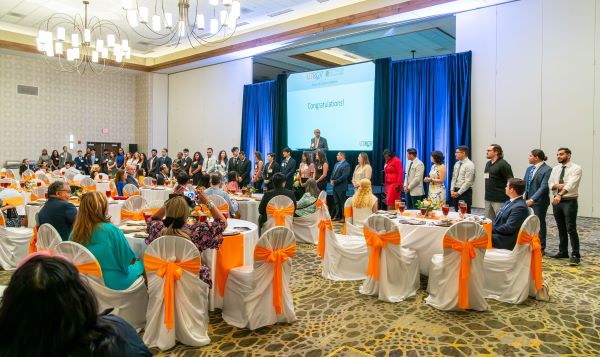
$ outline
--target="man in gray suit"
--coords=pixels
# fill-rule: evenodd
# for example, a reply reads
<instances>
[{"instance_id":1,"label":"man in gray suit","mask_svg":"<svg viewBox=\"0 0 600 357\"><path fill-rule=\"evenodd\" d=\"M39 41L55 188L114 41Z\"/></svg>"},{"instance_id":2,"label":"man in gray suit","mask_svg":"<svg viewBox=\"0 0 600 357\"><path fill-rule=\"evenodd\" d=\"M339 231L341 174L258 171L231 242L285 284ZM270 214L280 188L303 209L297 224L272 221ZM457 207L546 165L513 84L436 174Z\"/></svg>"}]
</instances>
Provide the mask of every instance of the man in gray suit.
<instances>
[{"instance_id":1,"label":"man in gray suit","mask_svg":"<svg viewBox=\"0 0 600 357\"><path fill-rule=\"evenodd\" d=\"M315 137L311 139L311 145L310 147L312 151L321 150L327 151L328 149L328 144L326 138L320 136L320 130L315 128L314 133Z\"/></svg>"},{"instance_id":2,"label":"man in gray suit","mask_svg":"<svg viewBox=\"0 0 600 357\"><path fill-rule=\"evenodd\" d=\"M525 188L524 198L527 206L532 208L535 215L540 219L540 225L539 236L541 243L542 255L545 255L547 229L546 222L546 214L550 203L549 188L548 183L552 168L545 163L547 158L544 152L540 149L535 149L530 152L528 160L530 165L526 170L524 178Z\"/></svg>"},{"instance_id":3,"label":"man in gray suit","mask_svg":"<svg viewBox=\"0 0 600 357\"><path fill-rule=\"evenodd\" d=\"M59 167L61 168L65 166L67 162L68 163L69 163L73 161L72 154L68 152L67 146L63 146L63 151L60 155L59 162Z\"/></svg>"},{"instance_id":4,"label":"man in gray suit","mask_svg":"<svg viewBox=\"0 0 600 357\"><path fill-rule=\"evenodd\" d=\"M423 162L417 158L417 151L413 148L409 148L407 151L408 167L405 172L406 172L404 183L404 189L407 209L416 209L416 202L423 199L424 193L423 181L425 168Z\"/></svg>"}]
</instances>

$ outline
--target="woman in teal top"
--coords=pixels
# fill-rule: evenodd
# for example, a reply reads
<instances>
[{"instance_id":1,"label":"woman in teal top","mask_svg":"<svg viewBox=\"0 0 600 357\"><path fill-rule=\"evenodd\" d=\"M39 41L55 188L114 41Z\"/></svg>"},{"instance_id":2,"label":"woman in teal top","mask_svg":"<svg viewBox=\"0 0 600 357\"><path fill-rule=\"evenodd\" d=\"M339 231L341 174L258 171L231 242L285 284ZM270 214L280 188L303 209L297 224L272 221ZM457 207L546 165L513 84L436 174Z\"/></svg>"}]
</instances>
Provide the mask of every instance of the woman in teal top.
<instances>
[{"instance_id":1,"label":"woman in teal top","mask_svg":"<svg viewBox=\"0 0 600 357\"><path fill-rule=\"evenodd\" d=\"M108 205L106 196L94 190L82 196L78 214L73 227L71 240L85 246L96 258L101 268L105 285L114 290L124 290L130 287L143 273L144 269L143 264L132 250L123 233L107 219Z\"/></svg>"}]
</instances>

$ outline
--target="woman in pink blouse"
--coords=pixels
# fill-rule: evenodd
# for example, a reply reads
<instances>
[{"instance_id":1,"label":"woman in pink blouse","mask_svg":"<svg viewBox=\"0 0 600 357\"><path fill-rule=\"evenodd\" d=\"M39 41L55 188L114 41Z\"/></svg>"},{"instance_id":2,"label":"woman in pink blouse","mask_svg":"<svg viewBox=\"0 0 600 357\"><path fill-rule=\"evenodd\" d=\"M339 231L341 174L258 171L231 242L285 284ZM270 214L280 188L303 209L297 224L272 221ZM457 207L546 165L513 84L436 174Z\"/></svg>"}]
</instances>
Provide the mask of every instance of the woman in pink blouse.
<instances>
[{"instance_id":1,"label":"woman in pink blouse","mask_svg":"<svg viewBox=\"0 0 600 357\"><path fill-rule=\"evenodd\" d=\"M306 183L308 179L313 178L314 180L315 176L315 167L313 163L311 162L310 155L307 151L302 154L302 161L299 167L301 181L301 185L302 187L306 187Z\"/></svg>"}]
</instances>

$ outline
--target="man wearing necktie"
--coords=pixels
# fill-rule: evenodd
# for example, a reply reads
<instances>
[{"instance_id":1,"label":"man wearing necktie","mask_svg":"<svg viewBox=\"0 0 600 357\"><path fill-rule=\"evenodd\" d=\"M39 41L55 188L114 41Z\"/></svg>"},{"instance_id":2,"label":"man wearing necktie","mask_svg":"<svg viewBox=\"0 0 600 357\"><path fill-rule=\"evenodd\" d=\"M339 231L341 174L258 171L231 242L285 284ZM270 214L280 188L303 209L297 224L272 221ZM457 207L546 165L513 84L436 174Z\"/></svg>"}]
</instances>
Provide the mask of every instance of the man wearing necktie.
<instances>
[{"instance_id":1,"label":"man wearing necktie","mask_svg":"<svg viewBox=\"0 0 600 357\"><path fill-rule=\"evenodd\" d=\"M539 149L535 149L530 152L528 161L530 165L527 169L525 173L524 179L526 186L524 197L526 201L527 206L532 208L535 215L540 219L540 226L539 237L541 242L542 254L545 255L546 239L546 214L550 203L548 182L552 168L545 163L547 158L544 152Z\"/></svg>"},{"instance_id":2,"label":"man wearing necktie","mask_svg":"<svg viewBox=\"0 0 600 357\"><path fill-rule=\"evenodd\" d=\"M457 146L455 153L456 162L454 166L451 182L451 196L453 200L453 206L458 213L459 207L459 201L462 200L467 204L467 213L471 213L472 197L472 188L475 178L475 167L472 161L468 158L469 150L468 146Z\"/></svg>"},{"instance_id":3,"label":"man wearing necktie","mask_svg":"<svg viewBox=\"0 0 600 357\"><path fill-rule=\"evenodd\" d=\"M227 172L235 171L238 176L239 176L241 172L240 168L239 149L238 147L233 147L231 150L232 156L229 160L227 164Z\"/></svg>"},{"instance_id":4,"label":"man wearing necktie","mask_svg":"<svg viewBox=\"0 0 600 357\"><path fill-rule=\"evenodd\" d=\"M493 223L492 230L492 244L493 248L512 250L516 243L519 232L524 221L529 215L529 210L522 197L525 190L525 184L524 180L517 178L512 178L507 181L505 192L509 198L499 210Z\"/></svg>"},{"instance_id":5,"label":"man wearing necktie","mask_svg":"<svg viewBox=\"0 0 600 357\"><path fill-rule=\"evenodd\" d=\"M284 159L281 163L281 172L286 176L286 182L285 187L291 190L293 186L294 180L294 176L296 172L296 162L291 156L291 149L287 147L283 149L282 154Z\"/></svg>"},{"instance_id":6,"label":"man wearing necktie","mask_svg":"<svg viewBox=\"0 0 600 357\"><path fill-rule=\"evenodd\" d=\"M552 169L548 183L549 188L552 192L553 198L552 202L554 215L559 233L559 251L551 258L569 258L568 249L568 243L570 239L572 252L569 264L575 266L580 264L579 239L576 224L578 205L578 188L582 175L582 168L578 165L571 162L571 151L567 148L559 148L557 154L557 160L559 164Z\"/></svg>"},{"instance_id":7,"label":"man wearing necktie","mask_svg":"<svg viewBox=\"0 0 600 357\"><path fill-rule=\"evenodd\" d=\"M409 148L407 151L407 157L409 164L404 182L404 189L407 209L416 209L416 201L424 199L424 190L423 186L424 170L425 168L423 162L417 158L417 151L413 148Z\"/></svg>"},{"instance_id":8,"label":"man wearing necktie","mask_svg":"<svg viewBox=\"0 0 600 357\"><path fill-rule=\"evenodd\" d=\"M347 188L348 184L348 179L350 175L350 166L345 159L345 152L339 152L336 157L338 161L335 165L333 169L330 182L333 188L334 204L334 209L332 213L333 220L336 221L343 220L344 218L343 214Z\"/></svg>"}]
</instances>

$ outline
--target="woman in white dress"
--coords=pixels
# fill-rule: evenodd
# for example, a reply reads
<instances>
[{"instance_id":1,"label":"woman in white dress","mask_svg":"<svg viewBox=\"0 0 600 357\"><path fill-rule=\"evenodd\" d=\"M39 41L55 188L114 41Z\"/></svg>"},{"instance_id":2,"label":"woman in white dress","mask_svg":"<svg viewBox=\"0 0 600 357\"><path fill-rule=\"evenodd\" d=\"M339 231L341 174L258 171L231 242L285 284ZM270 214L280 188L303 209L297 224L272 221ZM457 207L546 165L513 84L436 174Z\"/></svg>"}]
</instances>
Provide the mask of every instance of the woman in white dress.
<instances>
[{"instance_id":1,"label":"woman in white dress","mask_svg":"<svg viewBox=\"0 0 600 357\"><path fill-rule=\"evenodd\" d=\"M444 184L446 173L446 168L444 164L444 156L442 152L438 151L433 151L431 154L431 161L433 164L430 171L429 176L424 178L424 182L430 183L429 190L428 199L434 203L438 203L441 207L446 201L446 189Z\"/></svg>"},{"instance_id":2,"label":"woman in white dress","mask_svg":"<svg viewBox=\"0 0 600 357\"><path fill-rule=\"evenodd\" d=\"M377 197L373 195L372 191L371 182L369 179L361 179L359 182L359 186L352 198L352 221L355 226L362 227L367 218L372 214L377 212L378 208L378 202Z\"/></svg>"},{"instance_id":3,"label":"woman in white dress","mask_svg":"<svg viewBox=\"0 0 600 357\"><path fill-rule=\"evenodd\" d=\"M355 189L358 189L360 181L363 179L371 180L372 172L372 168L370 164L368 156L365 152L361 152L358 157L358 163L354 171L352 179L352 183Z\"/></svg>"}]
</instances>

